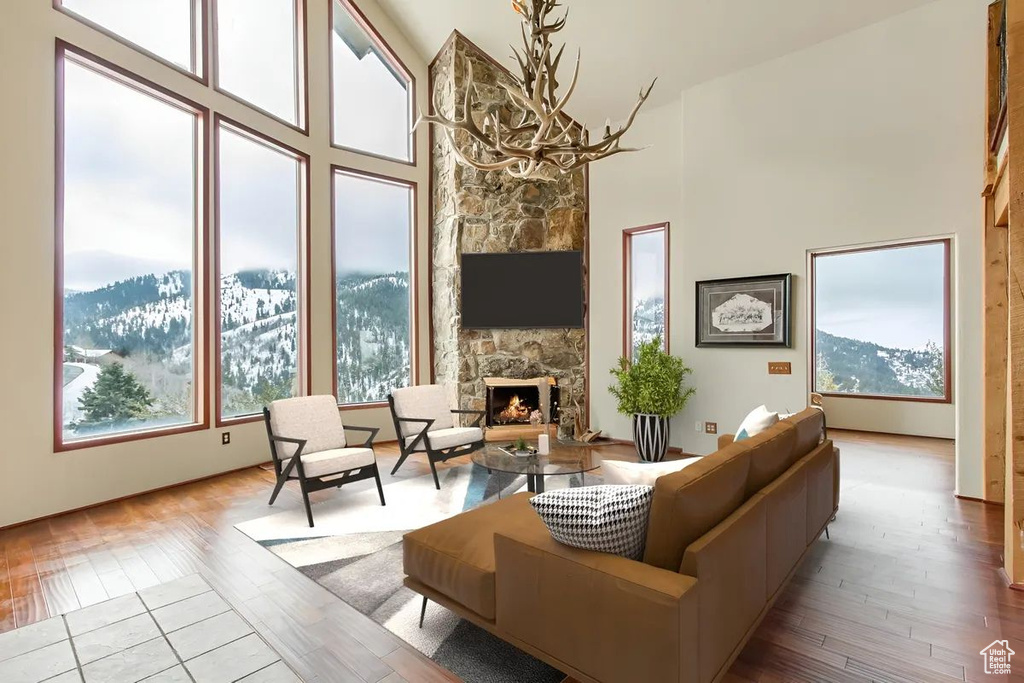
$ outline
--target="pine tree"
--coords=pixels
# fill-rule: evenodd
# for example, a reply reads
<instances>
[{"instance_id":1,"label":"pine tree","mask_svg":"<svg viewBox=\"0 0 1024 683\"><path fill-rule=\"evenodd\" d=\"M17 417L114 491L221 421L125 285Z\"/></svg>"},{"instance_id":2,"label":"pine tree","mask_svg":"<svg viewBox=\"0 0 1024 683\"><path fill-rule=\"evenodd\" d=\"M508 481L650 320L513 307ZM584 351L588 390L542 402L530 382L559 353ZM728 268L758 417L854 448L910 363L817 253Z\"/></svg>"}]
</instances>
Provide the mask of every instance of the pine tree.
<instances>
[{"instance_id":1,"label":"pine tree","mask_svg":"<svg viewBox=\"0 0 1024 683\"><path fill-rule=\"evenodd\" d=\"M114 363L103 367L94 385L84 390L80 399L80 405L85 417L80 424L89 425L124 421L149 416L154 399L137 378L120 363Z\"/></svg>"}]
</instances>

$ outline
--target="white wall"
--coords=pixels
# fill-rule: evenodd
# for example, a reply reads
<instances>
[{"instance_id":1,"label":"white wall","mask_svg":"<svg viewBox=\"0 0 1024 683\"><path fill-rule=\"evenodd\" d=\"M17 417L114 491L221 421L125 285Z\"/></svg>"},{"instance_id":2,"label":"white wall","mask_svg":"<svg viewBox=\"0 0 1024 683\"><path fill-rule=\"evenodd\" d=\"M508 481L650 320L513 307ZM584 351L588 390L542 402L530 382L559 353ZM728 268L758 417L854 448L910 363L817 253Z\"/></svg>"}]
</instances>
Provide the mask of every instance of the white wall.
<instances>
[{"instance_id":1,"label":"white wall","mask_svg":"<svg viewBox=\"0 0 1024 683\"><path fill-rule=\"evenodd\" d=\"M980 174L983 164L986 3L982 0L939 0L923 7L779 59L687 90L678 105L645 113L637 125L636 142L657 144L653 150L596 164L592 172L592 258L599 273L620 267L621 229L662 220L672 220L672 350L693 367L697 396L674 422L672 444L698 454L715 450L714 438L694 433L695 420L714 421L731 433L747 411L763 402L779 410L804 408L809 390L808 364L807 251L924 236L954 236L955 406L840 399L828 401L831 426L957 438L959 494L982 496L982 282ZM779 272L794 273L794 348L789 350L696 349L694 345L694 284L697 280ZM601 380L613 363L622 326L620 276L601 283L593 314L592 378ZM628 438L628 421L616 415L613 400L595 380L592 422L617 437ZM767 363L775 360L793 362L792 377L768 377Z\"/></svg>"},{"instance_id":2,"label":"white wall","mask_svg":"<svg viewBox=\"0 0 1024 683\"><path fill-rule=\"evenodd\" d=\"M330 149L328 122L328 2L309 2L310 137L306 137L247 108L52 9L51 3L38 0L5 0L0 3L0 91L4 92L0 115L0 298L0 373L5 385L0 394L0 426L4 436L0 450L0 527L270 460L262 424L231 426L232 444L222 448L218 429L56 454L52 443L53 388L54 156L54 40L58 37L199 101L312 154L312 282L313 392L330 394L332 349L330 273L330 163L402 177L419 183L419 225L418 294L421 311L426 311L428 160L427 135L418 135L418 168ZM372 0L357 2L416 77L419 107L426 109L426 65ZM387 410L346 412L346 422L383 427L381 439L394 438ZM420 378L429 378L429 348L424 316L419 325Z\"/></svg>"}]
</instances>

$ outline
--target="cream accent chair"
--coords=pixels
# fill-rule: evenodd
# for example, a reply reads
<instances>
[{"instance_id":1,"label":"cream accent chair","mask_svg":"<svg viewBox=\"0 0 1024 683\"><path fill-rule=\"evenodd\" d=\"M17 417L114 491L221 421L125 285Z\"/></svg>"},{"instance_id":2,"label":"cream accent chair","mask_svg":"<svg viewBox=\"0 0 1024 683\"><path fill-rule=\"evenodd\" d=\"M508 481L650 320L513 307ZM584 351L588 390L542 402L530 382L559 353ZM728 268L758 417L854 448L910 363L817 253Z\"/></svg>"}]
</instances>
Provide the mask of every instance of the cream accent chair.
<instances>
[{"instance_id":1,"label":"cream accent chair","mask_svg":"<svg viewBox=\"0 0 1024 683\"><path fill-rule=\"evenodd\" d=\"M426 453L436 488L441 490L436 468L437 463L474 452L484 447L484 434L480 423L487 414L483 411L469 411L452 409L447 389L441 385L425 385L396 389L388 398L401 453L400 457L391 474L394 475L412 453ZM477 417L469 427L456 426L455 415L473 415Z\"/></svg>"},{"instance_id":2,"label":"cream accent chair","mask_svg":"<svg viewBox=\"0 0 1024 683\"><path fill-rule=\"evenodd\" d=\"M310 492L333 488L340 488L345 484L371 478L375 479L382 506L386 504L372 443L380 429L344 425L334 396L312 396L278 400L263 410L277 482L268 505L273 505L286 482L293 480L299 483L310 527L315 527L309 497ZM368 438L361 444L350 446L346 438L345 430L369 433Z\"/></svg>"}]
</instances>

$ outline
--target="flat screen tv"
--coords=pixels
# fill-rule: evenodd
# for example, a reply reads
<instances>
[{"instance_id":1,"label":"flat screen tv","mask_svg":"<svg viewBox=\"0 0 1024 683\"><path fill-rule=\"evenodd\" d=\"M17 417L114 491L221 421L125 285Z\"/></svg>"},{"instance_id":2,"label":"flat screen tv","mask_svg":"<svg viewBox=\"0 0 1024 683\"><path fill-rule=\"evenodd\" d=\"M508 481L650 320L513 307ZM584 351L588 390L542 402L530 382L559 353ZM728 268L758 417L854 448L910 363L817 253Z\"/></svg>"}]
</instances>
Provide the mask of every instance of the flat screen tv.
<instances>
[{"instance_id":1,"label":"flat screen tv","mask_svg":"<svg viewBox=\"0 0 1024 683\"><path fill-rule=\"evenodd\" d=\"M462 325L464 329L584 328L584 285L583 254L579 251L487 254L463 254L461 273L461 305Z\"/></svg>"}]
</instances>

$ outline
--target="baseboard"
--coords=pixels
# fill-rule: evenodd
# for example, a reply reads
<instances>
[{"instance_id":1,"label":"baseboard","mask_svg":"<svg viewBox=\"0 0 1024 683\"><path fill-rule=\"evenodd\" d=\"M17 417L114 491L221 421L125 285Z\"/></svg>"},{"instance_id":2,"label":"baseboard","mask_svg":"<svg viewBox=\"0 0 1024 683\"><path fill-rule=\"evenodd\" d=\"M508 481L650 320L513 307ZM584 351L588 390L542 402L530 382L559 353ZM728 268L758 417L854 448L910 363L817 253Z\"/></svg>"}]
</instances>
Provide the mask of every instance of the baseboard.
<instances>
[{"instance_id":1,"label":"baseboard","mask_svg":"<svg viewBox=\"0 0 1024 683\"><path fill-rule=\"evenodd\" d=\"M1015 583L1011 580L1004 567L999 567L998 572L1005 585L1011 590L1024 592L1024 583Z\"/></svg>"},{"instance_id":2,"label":"baseboard","mask_svg":"<svg viewBox=\"0 0 1024 683\"><path fill-rule=\"evenodd\" d=\"M964 496L959 494L954 494L955 498L960 500L972 502L982 503L982 504L1000 507L1005 507L1004 502L995 501L991 501L980 498L968 496Z\"/></svg>"},{"instance_id":3,"label":"baseboard","mask_svg":"<svg viewBox=\"0 0 1024 683\"><path fill-rule=\"evenodd\" d=\"M889 436L933 440L947 442L955 442L955 439L951 438L918 435L902 433L889 432L873 430L856 429L832 426L831 423L828 427L828 432L846 432L858 434Z\"/></svg>"}]
</instances>

